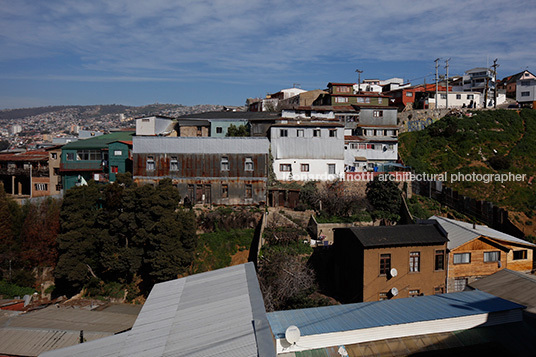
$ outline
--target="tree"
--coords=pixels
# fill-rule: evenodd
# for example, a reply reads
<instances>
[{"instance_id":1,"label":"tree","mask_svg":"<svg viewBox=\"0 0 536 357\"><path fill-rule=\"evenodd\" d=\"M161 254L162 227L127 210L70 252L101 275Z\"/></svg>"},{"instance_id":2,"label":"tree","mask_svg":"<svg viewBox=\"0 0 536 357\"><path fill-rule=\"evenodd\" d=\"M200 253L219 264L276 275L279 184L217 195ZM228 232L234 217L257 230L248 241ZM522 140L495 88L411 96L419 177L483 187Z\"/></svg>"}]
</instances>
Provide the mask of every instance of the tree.
<instances>
[{"instance_id":1,"label":"tree","mask_svg":"<svg viewBox=\"0 0 536 357\"><path fill-rule=\"evenodd\" d=\"M374 207L373 216L379 219L385 219L391 222L397 222L400 218L399 214L401 202L401 192L398 188L392 177L389 180L381 181L377 175L372 182L371 180L367 185L366 192L366 196L370 204Z\"/></svg>"},{"instance_id":2,"label":"tree","mask_svg":"<svg viewBox=\"0 0 536 357\"><path fill-rule=\"evenodd\" d=\"M96 222L102 200L98 186L91 180L87 186L74 187L65 194L60 214L61 228L57 240L59 257L55 272L55 280L57 292L71 295L79 291L92 273L94 273L99 261L98 240L102 231L96 227Z\"/></svg>"},{"instance_id":3,"label":"tree","mask_svg":"<svg viewBox=\"0 0 536 357\"><path fill-rule=\"evenodd\" d=\"M228 129L227 132L226 136L229 137L245 137L250 136L249 127L243 124L238 126L238 127L233 124L231 124Z\"/></svg>"}]
</instances>

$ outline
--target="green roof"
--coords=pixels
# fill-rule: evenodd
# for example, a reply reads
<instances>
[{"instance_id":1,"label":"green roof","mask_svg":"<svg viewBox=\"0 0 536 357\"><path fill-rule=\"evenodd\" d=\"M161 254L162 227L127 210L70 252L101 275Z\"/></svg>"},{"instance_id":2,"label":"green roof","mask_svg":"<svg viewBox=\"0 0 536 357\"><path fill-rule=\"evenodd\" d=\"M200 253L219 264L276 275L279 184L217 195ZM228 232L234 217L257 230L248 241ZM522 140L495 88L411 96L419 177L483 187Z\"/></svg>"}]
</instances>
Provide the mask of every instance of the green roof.
<instances>
[{"instance_id":1,"label":"green roof","mask_svg":"<svg viewBox=\"0 0 536 357\"><path fill-rule=\"evenodd\" d=\"M120 141L132 141L132 137L135 133L135 131L119 131L87 139L80 140L73 142L67 144L62 147L62 150L77 149L99 149L107 147L111 142Z\"/></svg>"}]
</instances>

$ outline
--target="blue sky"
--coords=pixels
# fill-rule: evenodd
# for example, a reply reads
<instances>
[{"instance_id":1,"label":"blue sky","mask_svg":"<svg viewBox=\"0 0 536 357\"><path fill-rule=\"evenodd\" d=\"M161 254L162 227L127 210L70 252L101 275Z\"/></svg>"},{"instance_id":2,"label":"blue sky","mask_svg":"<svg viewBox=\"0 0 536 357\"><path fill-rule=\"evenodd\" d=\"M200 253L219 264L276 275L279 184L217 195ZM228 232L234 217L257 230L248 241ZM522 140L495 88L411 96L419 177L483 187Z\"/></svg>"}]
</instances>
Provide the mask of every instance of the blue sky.
<instances>
[{"instance_id":1,"label":"blue sky","mask_svg":"<svg viewBox=\"0 0 536 357\"><path fill-rule=\"evenodd\" d=\"M154 103L243 105L247 97L257 97L299 84L305 90L324 88L328 82L357 82L356 68L363 70L362 79L401 77L415 84L433 80L434 58L451 58L449 74L461 74L468 69L490 65L498 57L500 78L527 69L536 72L536 1L502 1L490 0L480 1L390 0L354 1L296 0L292 1L220 0L45 0L0 0L0 109L47 105L108 104L142 105ZM440 73L446 72L442 60Z\"/></svg>"}]
</instances>

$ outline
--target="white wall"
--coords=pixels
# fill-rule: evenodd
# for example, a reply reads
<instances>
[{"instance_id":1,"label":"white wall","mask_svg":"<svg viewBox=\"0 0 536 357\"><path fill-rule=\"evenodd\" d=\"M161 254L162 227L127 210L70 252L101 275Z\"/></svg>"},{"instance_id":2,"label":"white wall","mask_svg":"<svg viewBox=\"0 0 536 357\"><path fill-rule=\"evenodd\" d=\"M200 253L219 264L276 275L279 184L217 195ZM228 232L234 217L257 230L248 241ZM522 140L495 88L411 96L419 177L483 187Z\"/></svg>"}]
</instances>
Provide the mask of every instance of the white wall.
<instances>
[{"instance_id":1,"label":"white wall","mask_svg":"<svg viewBox=\"0 0 536 357\"><path fill-rule=\"evenodd\" d=\"M338 179L343 179L344 175L344 159L335 160L337 159L275 159L273 165L273 167L277 180L284 181L305 181L309 180L318 181L326 181ZM328 174L328 164L335 164L335 175ZM291 171L280 171L281 164L286 165L291 164ZM309 172L301 172L301 164L309 164Z\"/></svg>"},{"instance_id":2,"label":"white wall","mask_svg":"<svg viewBox=\"0 0 536 357\"><path fill-rule=\"evenodd\" d=\"M478 92L449 92L448 97L448 104L449 108L461 108L465 104L466 108L471 101L478 103L478 107L482 107L482 94ZM438 108L446 108L446 99L442 97L446 92L439 92L438 95L439 95ZM435 98L429 98L429 104L431 108L435 107L431 104L435 104ZM469 96L473 95L473 99L468 99L468 95ZM457 99L457 96L460 96L460 99Z\"/></svg>"},{"instance_id":3,"label":"white wall","mask_svg":"<svg viewBox=\"0 0 536 357\"><path fill-rule=\"evenodd\" d=\"M398 143L391 143L393 142L386 143L376 142L367 144L374 144L375 148L373 149L351 149L351 143L346 144L345 155L345 164L349 166L354 166L355 157L365 157L368 162L395 162L398 158ZM393 145L393 149L388 149L388 145ZM365 145L368 143L362 143ZM386 149L384 152L384 146Z\"/></svg>"}]
</instances>

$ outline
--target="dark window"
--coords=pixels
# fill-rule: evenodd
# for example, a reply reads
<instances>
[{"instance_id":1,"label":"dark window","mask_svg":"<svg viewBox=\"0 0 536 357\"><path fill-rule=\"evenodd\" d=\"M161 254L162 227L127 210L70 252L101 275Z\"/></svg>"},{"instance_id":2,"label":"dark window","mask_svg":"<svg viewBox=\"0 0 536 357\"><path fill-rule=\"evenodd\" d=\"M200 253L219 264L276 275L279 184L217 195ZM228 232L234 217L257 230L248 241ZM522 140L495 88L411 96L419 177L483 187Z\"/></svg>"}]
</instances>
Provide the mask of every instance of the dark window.
<instances>
[{"instance_id":1,"label":"dark window","mask_svg":"<svg viewBox=\"0 0 536 357\"><path fill-rule=\"evenodd\" d=\"M51 153L51 158L53 159L57 159L57 153Z\"/></svg>"},{"instance_id":2,"label":"dark window","mask_svg":"<svg viewBox=\"0 0 536 357\"><path fill-rule=\"evenodd\" d=\"M170 160L170 171L177 171L179 170L179 166L178 157L174 156L172 156Z\"/></svg>"},{"instance_id":3,"label":"dark window","mask_svg":"<svg viewBox=\"0 0 536 357\"><path fill-rule=\"evenodd\" d=\"M69 161L74 161L75 159L75 153L69 152L70 153L66 153L66 160Z\"/></svg>"},{"instance_id":4,"label":"dark window","mask_svg":"<svg viewBox=\"0 0 536 357\"><path fill-rule=\"evenodd\" d=\"M518 250L513 252L513 260L522 260L527 259L527 250Z\"/></svg>"},{"instance_id":5,"label":"dark window","mask_svg":"<svg viewBox=\"0 0 536 357\"><path fill-rule=\"evenodd\" d=\"M445 254L444 250L436 250L435 253L435 270L444 270Z\"/></svg>"},{"instance_id":6,"label":"dark window","mask_svg":"<svg viewBox=\"0 0 536 357\"><path fill-rule=\"evenodd\" d=\"M228 198L228 185L226 184L222 184L222 194L221 192L222 198Z\"/></svg>"},{"instance_id":7,"label":"dark window","mask_svg":"<svg viewBox=\"0 0 536 357\"><path fill-rule=\"evenodd\" d=\"M381 254L380 257L380 275L387 275L391 268L391 254Z\"/></svg>"},{"instance_id":8,"label":"dark window","mask_svg":"<svg viewBox=\"0 0 536 357\"><path fill-rule=\"evenodd\" d=\"M291 164L280 164L280 171L283 172L290 172L291 170Z\"/></svg>"},{"instance_id":9,"label":"dark window","mask_svg":"<svg viewBox=\"0 0 536 357\"><path fill-rule=\"evenodd\" d=\"M288 137L288 130L286 129L280 129L280 137Z\"/></svg>"},{"instance_id":10,"label":"dark window","mask_svg":"<svg viewBox=\"0 0 536 357\"><path fill-rule=\"evenodd\" d=\"M252 185L250 184L246 184L245 187L245 198L247 199L252 198Z\"/></svg>"},{"instance_id":11,"label":"dark window","mask_svg":"<svg viewBox=\"0 0 536 357\"><path fill-rule=\"evenodd\" d=\"M410 252L409 263L410 268L410 272L419 272L420 270L420 252Z\"/></svg>"},{"instance_id":12,"label":"dark window","mask_svg":"<svg viewBox=\"0 0 536 357\"><path fill-rule=\"evenodd\" d=\"M304 137L304 130L302 129L298 129L297 132L297 137Z\"/></svg>"},{"instance_id":13,"label":"dark window","mask_svg":"<svg viewBox=\"0 0 536 357\"><path fill-rule=\"evenodd\" d=\"M336 164L328 164L328 174L333 175L337 174L336 173Z\"/></svg>"},{"instance_id":14,"label":"dark window","mask_svg":"<svg viewBox=\"0 0 536 357\"><path fill-rule=\"evenodd\" d=\"M337 130L335 129L331 130L329 130L329 136L332 137L337 137Z\"/></svg>"},{"instance_id":15,"label":"dark window","mask_svg":"<svg viewBox=\"0 0 536 357\"><path fill-rule=\"evenodd\" d=\"M440 286L436 287L434 287L434 294L443 294L444 292L444 287Z\"/></svg>"},{"instance_id":16,"label":"dark window","mask_svg":"<svg viewBox=\"0 0 536 357\"><path fill-rule=\"evenodd\" d=\"M521 92L521 95L522 97L526 97L530 96L530 92L526 91L525 92Z\"/></svg>"},{"instance_id":17,"label":"dark window","mask_svg":"<svg viewBox=\"0 0 536 357\"><path fill-rule=\"evenodd\" d=\"M301 171L304 172L309 172L309 164L301 164Z\"/></svg>"},{"instance_id":18,"label":"dark window","mask_svg":"<svg viewBox=\"0 0 536 357\"><path fill-rule=\"evenodd\" d=\"M254 164L252 158L249 158L249 157L245 159L245 171L253 171L254 169Z\"/></svg>"},{"instance_id":19,"label":"dark window","mask_svg":"<svg viewBox=\"0 0 536 357\"><path fill-rule=\"evenodd\" d=\"M500 261L500 251L495 251L491 252L484 252L484 262L496 262Z\"/></svg>"},{"instance_id":20,"label":"dark window","mask_svg":"<svg viewBox=\"0 0 536 357\"><path fill-rule=\"evenodd\" d=\"M388 299L388 293L384 292L380 292L379 295L379 301L389 300Z\"/></svg>"},{"instance_id":21,"label":"dark window","mask_svg":"<svg viewBox=\"0 0 536 357\"><path fill-rule=\"evenodd\" d=\"M321 132L320 129L314 129L313 132L313 137L319 137L321 136Z\"/></svg>"},{"instance_id":22,"label":"dark window","mask_svg":"<svg viewBox=\"0 0 536 357\"><path fill-rule=\"evenodd\" d=\"M456 99L459 100L461 99L461 94L456 94Z\"/></svg>"},{"instance_id":23,"label":"dark window","mask_svg":"<svg viewBox=\"0 0 536 357\"><path fill-rule=\"evenodd\" d=\"M381 110L377 110L373 111L373 117L383 117L383 111Z\"/></svg>"},{"instance_id":24,"label":"dark window","mask_svg":"<svg viewBox=\"0 0 536 357\"><path fill-rule=\"evenodd\" d=\"M457 253L453 255L453 264L469 264L471 261L471 253Z\"/></svg>"},{"instance_id":25,"label":"dark window","mask_svg":"<svg viewBox=\"0 0 536 357\"><path fill-rule=\"evenodd\" d=\"M221 127L216 127L216 133L220 134L223 133L223 128Z\"/></svg>"},{"instance_id":26,"label":"dark window","mask_svg":"<svg viewBox=\"0 0 536 357\"><path fill-rule=\"evenodd\" d=\"M155 163L154 158L153 156L149 156L147 157L146 166L146 170L149 171L154 171L155 169Z\"/></svg>"},{"instance_id":27,"label":"dark window","mask_svg":"<svg viewBox=\"0 0 536 357\"><path fill-rule=\"evenodd\" d=\"M228 157L222 157L221 162L221 171L228 171L229 169L229 162Z\"/></svg>"}]
</instances>

